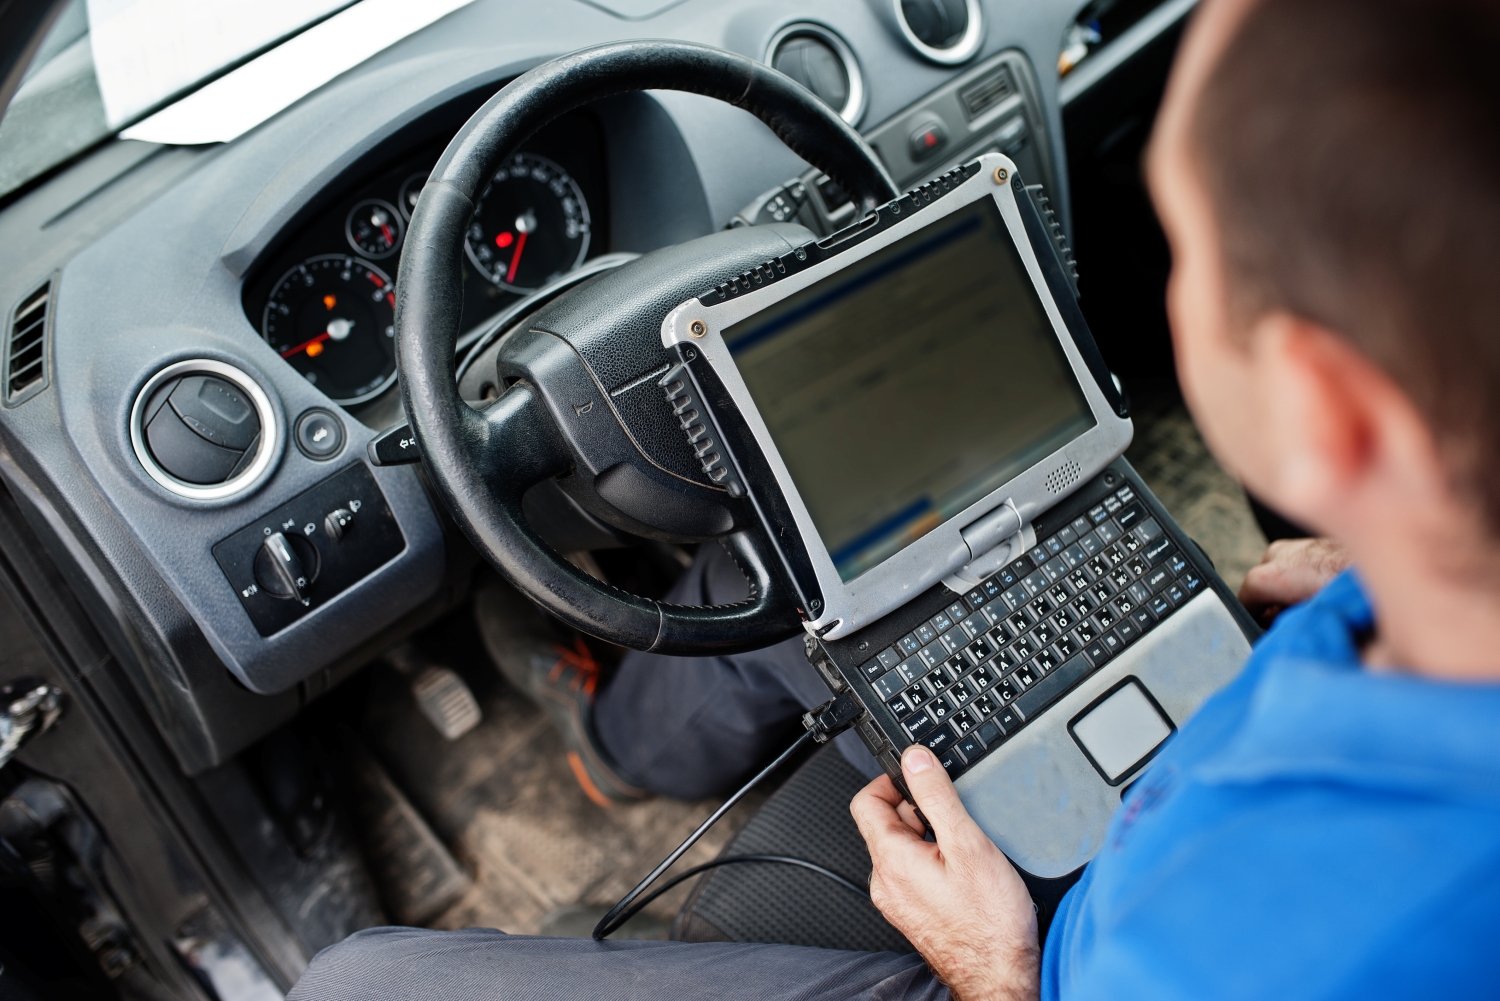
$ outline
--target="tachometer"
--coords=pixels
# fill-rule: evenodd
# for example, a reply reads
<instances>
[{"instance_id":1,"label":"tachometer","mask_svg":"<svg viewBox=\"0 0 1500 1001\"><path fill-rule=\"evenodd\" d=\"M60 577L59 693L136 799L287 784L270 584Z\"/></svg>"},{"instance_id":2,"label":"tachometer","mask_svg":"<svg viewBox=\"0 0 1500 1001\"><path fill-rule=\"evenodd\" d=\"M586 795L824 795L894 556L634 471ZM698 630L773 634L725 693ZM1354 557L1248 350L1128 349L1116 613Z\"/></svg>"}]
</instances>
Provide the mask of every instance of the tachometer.
<instances>
[{"instance_id":1,"label":"tachometer","mask_svg":"<svg viewBox=\"0 0 1500 1001\"><path fill-rule=\"evenodd\" d=\"M396 381L394 329L394 286L388 276L368 262L346 255L323 255L308 259L283 275L274 287L264 313L262 332L269 345L307 379L337 403L348 405L370 400Z\"/></svg>"},{"instance_id":2,"label":"tachometer","mask_svg":"<svg viewBox=\"0 0 1500 1001\"><path fill-rule=\"evenodd\" d=\"M554 162L533 154L521 153L506 161L480 196L467 236L466 249L472 265L498 287L518 292L530 292L583 263L590 241L590 218L587 204L575 180Z\"/></svg>"}]
</instances>

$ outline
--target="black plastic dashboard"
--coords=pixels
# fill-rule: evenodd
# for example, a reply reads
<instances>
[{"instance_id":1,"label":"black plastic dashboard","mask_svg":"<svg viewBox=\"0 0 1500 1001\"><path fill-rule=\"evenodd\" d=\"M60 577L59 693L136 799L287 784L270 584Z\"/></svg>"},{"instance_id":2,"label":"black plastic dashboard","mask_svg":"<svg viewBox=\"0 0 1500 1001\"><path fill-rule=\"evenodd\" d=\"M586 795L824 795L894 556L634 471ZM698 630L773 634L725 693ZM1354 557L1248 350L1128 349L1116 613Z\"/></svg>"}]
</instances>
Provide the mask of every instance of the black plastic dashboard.
<instances>
[{"instance_id":1,"label":"black plastic dashboard","mask_svg":"<svg viewBox=\"0 0 1500 1001\"><path fill-rule=\"evenodd\" d=\"M184 768L192 773L224 760L463 591L474 557L448 527L414 467L371 467L364 456L368 441L402 417L377 303L395 280L408 194L464 119L505 81L554 54L625 37L682 37L762 57L771 38L810 20L843 38L864 77L860 129L872 137L905 187L987 147L1004 148L1067 207L1054 59L1077 3L983 0L985 31L975 54L954 66L917 53L891 24L890 4L831 0L812 10L786 3L689 0L642 13L613 4L563 0L541 11L525 0L478 0L333 81L232 143L187 148L111 139L0 204L0 323L45 288L47 383L21 401L0 400L0 478L112 644ZM609 251L647 252L722 228L763 195L808 169L744 112L689 95L654 93L616 96L561 120L527 144L522 182L550 193L555 214L497 196L467 255L464 327L475 328L555 272ZM231 368L228 393L242 392L264 441L264 467L223 496L194 496L154 478L131 435L157 413L148 385L175 364ZM379 560L357 558L358 574L314 579L297 614L282 596L269 619L251 608L244 561L262 558L244 540L282 534L304 570L353 544L381 511ZM970 94L1002 64L1011 89L977 112ZM369 334L364 369L346 371L336 351ZM946 144L929 159L919 146L939 124ZM171 387L182 417L213 423ZM354 517L343 539L325 520L343 510ZM353 476L368 493L343 496L331 486ZM340 314L346 295L366 297L365 312ZM543 247L548 225L563 245ZM838 212L819 192L818 211Z\"/></svg>"}]
</instances>

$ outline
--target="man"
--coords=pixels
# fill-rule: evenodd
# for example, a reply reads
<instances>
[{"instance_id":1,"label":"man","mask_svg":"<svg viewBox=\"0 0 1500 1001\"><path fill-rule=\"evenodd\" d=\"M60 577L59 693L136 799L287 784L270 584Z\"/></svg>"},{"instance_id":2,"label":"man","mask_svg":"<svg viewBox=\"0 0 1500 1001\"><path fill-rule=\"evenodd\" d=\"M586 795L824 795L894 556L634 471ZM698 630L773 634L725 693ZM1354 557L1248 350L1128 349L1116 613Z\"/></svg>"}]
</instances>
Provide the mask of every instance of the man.
<instances>
[{"instance_id":1,"label":"man","mask_svg":"<svg viewBox=\"0 0 1500 1001\"><path fill-rule=\"evenodd\" d=\"M364 933L318 956L292 997L644 997L958 998L1480 997L1500 981L1500 740L1500 370L1500 282L1500 86L1487 67L1500 41L1500 7L1475 0L1206 0L1183 43L1148 159L1149 183L1174 252L1169 304L1183 390L1208 442L1230 470L1277 509L1339 542L1356 567L1280 617L1236 680L1192 717L1126 795L1097 856L1064 901L1040 950L1031 902L1015 870L966 814L943 770L923 747L906 751L905 777L936 835L933 844L884 776L873 781L851 804L874 861L871 898L926 958L721 943L608 943L390 929ZM1343 558L1306 543L1280 549L1251 586L1266 604L1292 603Z\"/></svg>"}]
</instances>

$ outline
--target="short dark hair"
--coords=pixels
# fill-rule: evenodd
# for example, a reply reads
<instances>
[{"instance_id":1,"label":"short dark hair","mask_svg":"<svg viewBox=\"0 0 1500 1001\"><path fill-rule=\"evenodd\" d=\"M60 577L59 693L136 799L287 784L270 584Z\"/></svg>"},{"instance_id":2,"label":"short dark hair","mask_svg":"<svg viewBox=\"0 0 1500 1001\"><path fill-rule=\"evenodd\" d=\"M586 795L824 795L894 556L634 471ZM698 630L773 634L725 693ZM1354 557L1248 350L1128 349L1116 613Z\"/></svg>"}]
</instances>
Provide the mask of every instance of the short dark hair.
<instances>
[{"instance_id":1,"label":"short dark hair","mask_svg":"<svg viewBox=\"0 0 1500 1001\"><path fill-rule=\"evenodd\" d=\"M1234 322L1242 329L1270 311L1283 310L1334 330L1392 377L1412 399L1437 437L1456 487L1480 506L1493 533L1500 536L1500 72L1500 2L1479 0L1260 0L1246 15L1197 98L1191 139L1220 228Z\"/></svg>"}]
</instances>

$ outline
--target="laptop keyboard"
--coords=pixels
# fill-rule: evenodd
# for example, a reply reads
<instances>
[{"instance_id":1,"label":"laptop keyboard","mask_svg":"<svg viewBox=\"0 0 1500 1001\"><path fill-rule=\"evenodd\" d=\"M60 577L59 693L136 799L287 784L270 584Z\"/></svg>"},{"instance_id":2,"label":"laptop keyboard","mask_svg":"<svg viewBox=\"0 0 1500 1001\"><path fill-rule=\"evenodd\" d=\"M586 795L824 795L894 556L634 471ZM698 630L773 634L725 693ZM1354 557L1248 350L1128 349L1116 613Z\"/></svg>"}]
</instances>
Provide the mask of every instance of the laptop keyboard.
<instances>
[{"instance_id":1,"label":"laptop keyboard","mask_svg":"<svg viewBox=\"0 0 1500 1001\"><path fill-rule=\"evenodd\" d=\"M921 742L934 751L954 778L1019 730L1079 682L1129 646L1205 587L1204 578L1127 486L1115 492L861 666L878 697L884 701L912 742Z\"/></svg>"}]
</instances>

